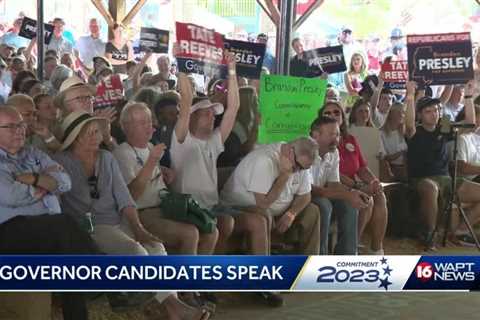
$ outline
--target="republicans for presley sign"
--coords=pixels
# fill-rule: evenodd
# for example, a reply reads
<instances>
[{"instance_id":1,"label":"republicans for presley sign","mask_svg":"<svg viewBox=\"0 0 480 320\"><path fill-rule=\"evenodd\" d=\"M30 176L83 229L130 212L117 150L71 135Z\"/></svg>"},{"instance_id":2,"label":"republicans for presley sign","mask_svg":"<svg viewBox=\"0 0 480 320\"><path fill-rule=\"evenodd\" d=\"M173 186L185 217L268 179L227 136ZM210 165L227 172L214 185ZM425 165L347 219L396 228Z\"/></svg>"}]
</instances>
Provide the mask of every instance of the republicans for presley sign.
<instances>
[{"instance_id":1,"label":"republicans for presley sign","mask_svg":"<svg viewBox=\"0 0 480 320\"><path fill-rule=\"evenodd\" d=\"M145 52L147 48L152 50L155 53L168 53L169 35L169 31L154 28L150 28L142 27L140 35L140 50Z\"/></svg>"},{"instance_id":2,"label":"republicans for presley sign","mask_svg":"<svg viewBox=\"0 0 480 320\"><path fill-rule=\"evenodd\" d=\"M335 46L315 49L304 52L306 58L308 62L310 74L313 76L321 76L322 70L330 74L346 71L346 65L344 56L343 51L343 46Z\"/></svg>"},{"instance_id":3,"label":"republicans for presley sign","mask_svg":"<svg viewBox=\"0 0 480 320\"><path fill-rule=\"evenodd\" d=\"M282 141L289 141L296 138L309 135L310 126L312 122L317 116L319 108L323 105L325 96L327 81L319 78L305 78L275 75L262 75L260 82L260 92L259 103L262 120L259 129L259 134L258 138L259 142L263 144Z\"/></svg>"},{"instance_id":4,"label":"republicans for presley sign","mask_svg":"<svg viewBox=\"0 0 480 320\"><path fill-rule=\"evenodd\" d=\"M432 84L450 84L465 83L472 79L474 75L473 71L472 48L470 33L449 33L447 34L413 35L407 35L407 43L409 67L409 79L419 82L428 81L432 81Z\"/></svg>"},{"instance_id":5,"label":"republicans for presley sign","mask_svg":"<svg viewBox=\"0 0 480 320\"><path fill-rule=\"evenodd\" d=\"M176 22L176 32L179 51L177 54L177 61L180 72L204 74L210 76L218 76L226 72L226 67L223 53L224 49L223 35L212 30L197 25L185 23Z\"/></svg>"},{"instance_id":6,"label":"republicans for presley sign","mask_svg":"<svg viewBox=\"0 0 480 320\"><path fill-rule=\"evenodd\" d=\"M389 61L391 62L386 62L381 65L381 71L383 78L384 82L384 87L390 89L405 89L406 82L408 79L408 65L407 61Z\"/></svg>"},{"instance_id":7,"label":"republicans for presley sign","mask_svg":"<svg viewBox=\"0 0 480 320\"><path fill-rule=\"evenodd\" d=\"M263 63L264 54L265 56L266 45L261 43L255 43L233 40L228 39L224 39L224 45L225 49L235 54L236 62L236 70L238 75L244 77L252 79L259 79Z\"/></svg>"},{"instance_id":8,"label":"republicans for presley sign","mask_svg":"<svg viewBox=\"0 0 480 320\"><path fill-rule=\"evenodd\" d=\"M22 20L22 24L19 32L19 36L29 39L32 39L36 37L37 27L37 21L29 18L25 16ZM54 26L49 24L44 24L44 43L48 45L50 42L53 35Z\"/></svg>"}]
</instances>

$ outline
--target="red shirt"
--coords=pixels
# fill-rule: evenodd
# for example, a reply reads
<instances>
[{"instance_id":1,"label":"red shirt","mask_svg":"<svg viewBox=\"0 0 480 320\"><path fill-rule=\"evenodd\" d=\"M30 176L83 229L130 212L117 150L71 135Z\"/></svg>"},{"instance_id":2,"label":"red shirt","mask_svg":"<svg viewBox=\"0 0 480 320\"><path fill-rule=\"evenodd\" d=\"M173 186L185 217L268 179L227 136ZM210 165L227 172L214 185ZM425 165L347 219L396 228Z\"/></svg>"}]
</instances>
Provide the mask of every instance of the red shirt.
<instances>
[{"instance_id":1,"label":"red shirt","mask_svg":"<svg viewBox=\"0 0 480 320\"><path fill-rule=\"evenodd\" d=\"M340 159L340 164L339 166L340 174L347 176L353 180L359 169L367 166L367 163L363 156L359 145L355 137L351 135L349 135L343 138L342 137L338 147Z\"/></svg>"}]
</instances>

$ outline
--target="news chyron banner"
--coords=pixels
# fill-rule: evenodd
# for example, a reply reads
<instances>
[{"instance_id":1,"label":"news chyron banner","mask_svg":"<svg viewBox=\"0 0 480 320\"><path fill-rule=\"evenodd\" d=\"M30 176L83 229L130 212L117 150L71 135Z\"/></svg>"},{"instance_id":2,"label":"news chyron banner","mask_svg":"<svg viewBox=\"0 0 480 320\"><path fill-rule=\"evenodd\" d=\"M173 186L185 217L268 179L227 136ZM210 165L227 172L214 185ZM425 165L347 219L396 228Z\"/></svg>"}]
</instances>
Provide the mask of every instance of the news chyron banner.
<instances>
[{"instance_id":1,"label":"news chyron banner","mask_svg":"<svg viewBox=\"0 0 480 320\"><path fill-rule=\"evenodd\" d=\"M179 71L187 73L192 73L203 74L212 77L223 77L227 72L227 67L224 58L224 48L223 35L212 30L193 24L176 22L176 32L178 48L179 52L176 53L176 58L178 65Z\"/></svg>"},{"instance_id":2,"label":"news chyron banner","mask_svg":"<svg viewBox=\"0 0 480 320\"><path fill-rule=\"evenodd\" d=\"M446 34L410 35L407 36L408 66L409 64L409 79L422 83L429 80L433 85L440 84L458 84L465 83L472 79L474 75L473 69L472 48L470 33L450 33Z\"/></svg>"},{"instance_id":3,"label":"news chyron banner","mask_svg":"<svg viewBox=\"0 0 480 320\"><path fill-rule=\"evenodd\" d=\"M285 292L364 291L388 292L395 291L437 291L447 290L472 291L480 289L480 256L39 256L6 256L0 256L0 291L169 291L174 290L189 291L281 291Z\"/></svg>"}]
</instances>

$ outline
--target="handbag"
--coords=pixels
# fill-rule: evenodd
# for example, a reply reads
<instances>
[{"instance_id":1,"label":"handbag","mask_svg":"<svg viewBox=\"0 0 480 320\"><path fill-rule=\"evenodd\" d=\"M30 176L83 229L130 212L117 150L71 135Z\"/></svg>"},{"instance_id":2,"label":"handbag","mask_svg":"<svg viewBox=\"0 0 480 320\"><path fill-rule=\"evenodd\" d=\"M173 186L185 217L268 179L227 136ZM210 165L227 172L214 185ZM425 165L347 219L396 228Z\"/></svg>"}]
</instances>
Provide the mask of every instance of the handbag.
<instances>
[{"instance_id":1,"label":"handbag","mask_svg":"<svg viewBox=\"0 0 480 320\"><path fill-rule=\"evenodd\" d=\"M160 197L161 201L160 206L162 210L163 217L173 220L195 225L198 229L200 233L211 233L215 230L217 221L216 217L207 209L203 208L188 194L184 194L163 189L160 193Z\"/></svg>"}]
</instances>

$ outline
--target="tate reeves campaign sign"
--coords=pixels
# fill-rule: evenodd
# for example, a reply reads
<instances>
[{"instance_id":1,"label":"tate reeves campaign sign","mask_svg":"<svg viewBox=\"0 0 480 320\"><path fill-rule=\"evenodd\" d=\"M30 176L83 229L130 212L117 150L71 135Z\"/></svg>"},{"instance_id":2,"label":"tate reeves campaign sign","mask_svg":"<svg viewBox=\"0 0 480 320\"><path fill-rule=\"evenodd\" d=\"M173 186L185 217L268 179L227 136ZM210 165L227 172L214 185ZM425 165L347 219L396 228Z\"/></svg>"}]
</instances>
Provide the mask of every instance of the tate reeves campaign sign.
<instances>
[{"instance_id":1,"label":"tate reeves campaign sign","mask_svg":"<svg viewBox=\"0 0 480 320\"><path fill-rule=\"evenodd\" d=\"M450 33L446 34L408 35L407 42L409 73L409 79L419 82L431 81L431 84L458 84L465 83L474 78L471 39L470 33Z\"/></svg>"},{"instance_id":2,"label":"tate reeves campaign sign","mask_svg":"<svg viewBox=\"0 0 480 320\"><path fill-rule=\"evenodd\" d=\"M176 22L176 33L179 52L176 53L178 67L181 72L204 74L211 77L216 76L220 76L226 74L226 63L224 57L224 48L223 35L212 30L193 24Z\"/></svg>"},{"instance_id":3,"label":"tate reeves campaign sign","mask_svg":"<svg viewBox=\"0 0 480 320\"><path fill-rule=\"evenodd\" d=\"M480 256L292 256L155 256L51 256L45 255L26 256L4 255L0 257L0 291L169 291L173 290L216 291L371 291L383 292L400 291L440 291L444 290L475 291L480 290Z\"/></svg>"},{"instance_id":4,"label":"tate reeves campaign sign","mask_svg":"<svg viewBox=\"0 0 480 320\"><path fill-rule=\"evenodd\" d=\"M407 61L391 61L381 64L381 71L382 77L384 81L384 88L393 89L405 89L406 83L408 80L408 65Z\"/></svg>"}]
</instances>

